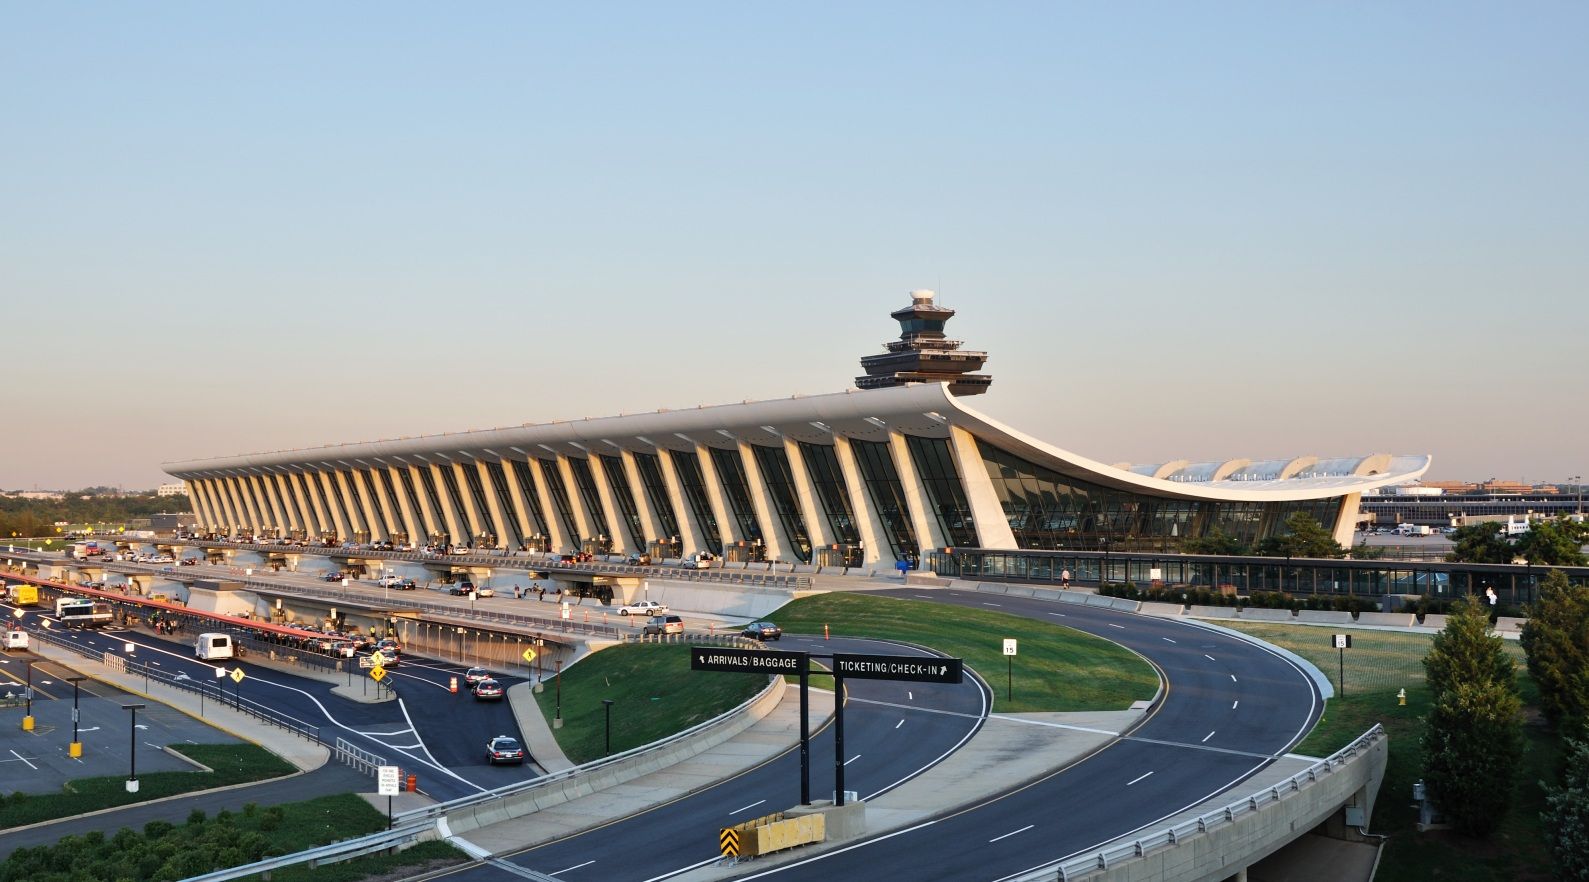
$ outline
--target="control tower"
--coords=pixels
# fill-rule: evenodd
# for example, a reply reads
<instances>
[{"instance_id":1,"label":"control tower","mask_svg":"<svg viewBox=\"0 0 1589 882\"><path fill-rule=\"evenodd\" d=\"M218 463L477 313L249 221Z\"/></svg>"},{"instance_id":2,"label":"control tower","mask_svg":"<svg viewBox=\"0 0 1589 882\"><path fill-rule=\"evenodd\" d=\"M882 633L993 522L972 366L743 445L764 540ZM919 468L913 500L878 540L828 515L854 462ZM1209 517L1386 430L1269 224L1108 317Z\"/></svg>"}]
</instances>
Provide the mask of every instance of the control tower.
<instances>
[{"instance_id":1,"label":"control tower","mask_svg":"<svg viewBox=\"0 0 1589 882\"><path fill-rule=\"evenodd\" d=\"M945 338L944 327L956 311L934 304L935 292L928 290L911 291L911 305L890 313L900 324L902 332L898 340L885 343L887 353L862 357L861 364L867 375L856 378L856 386L862 389L873 389L917 383L948 382L951 394L970 395L985 392L992 382L991 376L974 372L981 369L987 358L987 352L961 350L962 342Z\"/></svg>"}]
</instances>

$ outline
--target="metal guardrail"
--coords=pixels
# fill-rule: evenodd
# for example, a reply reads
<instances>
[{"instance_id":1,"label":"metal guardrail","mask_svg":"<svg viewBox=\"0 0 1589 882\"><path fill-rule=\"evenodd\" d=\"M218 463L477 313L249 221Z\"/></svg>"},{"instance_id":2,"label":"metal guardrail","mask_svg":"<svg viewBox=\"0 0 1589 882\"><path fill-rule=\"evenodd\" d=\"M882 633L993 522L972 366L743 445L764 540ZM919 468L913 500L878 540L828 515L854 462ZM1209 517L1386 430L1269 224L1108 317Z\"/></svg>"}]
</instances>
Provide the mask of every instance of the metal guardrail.
<instances>
[{"instance_id":1,"label":"metal guardrail","mask_svg":"<svg viewBox=\"0 0 1589 882\"><path fill-rule=\"evenodd\" d=\"M770 679L767 687L737 706L715 717L661 740L525 782L517 783L404 812L396 816L401 823L421 819L432 820L454 811L497 800L555 786L566 781L645 754L666 749L679 741L721 726L763 698L777 684Z\"/></svg>"},{"instance_id":2,"label":"metal guardrail","mask_svg":"<svg viewBox=\"0 0 1589 882\"><path fill-rule=\"evenodd\" d=\"M333 748L333 754L337 760L365 774L377 775L379 767L388 765L385 758L361 748L342 738L338 737Z\"/></svg>"},{"instance_id":3,"label":"metal guardrail","mask_svg":"<svg viewBox=\"0 0 1589 882\"><path fill-rule=\"evenodd\" d=\"M1266 789L1189 820L1128 841L1118 842L1100 850L1071 858L1010 878L1010 882L1070 882L1124 861L1142 857L1157 849L1179 845L1183 840L1233 822L1237 818L1283 800L1337 768L1385 736L1383 727L1378 723L1339 751L1278 783Z\"/></svg>"},{"instance_id":4,"label":"metal guardrail","mask_svg":"<svg viewBox=\"0 0 1589 882\"><path fill-rule=\"evenodd\" d=\"M396 826L391 829L287 855L264 859L253 863L187 878L182 882L227 882L307 863L312 868L402 846L414 841L432 828L430 823L413 823Z\"/></svg>"}]
</instances>

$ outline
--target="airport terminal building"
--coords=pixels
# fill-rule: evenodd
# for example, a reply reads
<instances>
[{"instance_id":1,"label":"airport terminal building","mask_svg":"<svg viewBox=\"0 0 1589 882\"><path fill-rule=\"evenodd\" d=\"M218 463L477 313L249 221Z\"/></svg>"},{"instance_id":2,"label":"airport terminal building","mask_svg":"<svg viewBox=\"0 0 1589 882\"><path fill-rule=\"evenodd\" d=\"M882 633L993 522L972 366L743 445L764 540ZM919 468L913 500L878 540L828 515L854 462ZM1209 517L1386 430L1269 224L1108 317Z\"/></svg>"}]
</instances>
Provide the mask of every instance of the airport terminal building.
<instances>
[{"instance_id":1,"label":"airport terminal building","mask_svg":"<svg viewBox=\"0 0 1589 882\"><path fill-rule=\"evenodd\" d=\"M1292 512L1307 511L1348 543L1363 492L1416 479L1429 468L1429 456L1390 455L1108 465L1023 434L964 405L964 397L986 391L993 379L979 372L988 357L944 336L944 325L954 313L920 290L894 314L902 333L879 354L864 357L855 390L831 394L169 463L165 471L186 483L202 532L348 541L651 554L664 559L708 551L731 560L775 560L826 566L890 565L948 547L1020 550L1176 551L1182 541L1218 530L1249 543L1274 534Z\"/></svg>"}]
</instances>

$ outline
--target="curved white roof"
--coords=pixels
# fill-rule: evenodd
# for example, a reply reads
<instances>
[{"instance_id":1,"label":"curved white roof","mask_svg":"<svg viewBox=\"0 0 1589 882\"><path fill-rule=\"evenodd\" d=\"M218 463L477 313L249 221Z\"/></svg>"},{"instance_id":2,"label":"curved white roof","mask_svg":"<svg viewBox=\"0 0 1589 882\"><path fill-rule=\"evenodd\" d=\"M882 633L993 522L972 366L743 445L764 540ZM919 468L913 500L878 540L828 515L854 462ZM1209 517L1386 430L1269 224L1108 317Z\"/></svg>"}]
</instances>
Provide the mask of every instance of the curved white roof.
<instances>
[{"instance_id":1,"label":"curved white roof","mask_svg":"<svg viewBox=\"0 0 1589 882\"><path fill-rule=\"evenodd\" d=\"M1101 485L1164 497L1237 501L1276 501L1322 499L1402 483L1423 475L1431 457L1381 454L1340 458L1299 457L1287 460L1209 462L1111 466L1040 441L967 407L940 383L897 387L593 419L587 419L168 463L165 472L186 479L265 471L436 463L462 459L615 453L619 450L692 449L695 443L728 448L739 442L778 444L783 437L818 443L830 442L835 434L863 440L885 440L891 431L946 438L950 424L1049 470Z\"/></svg>"}]
</instances>

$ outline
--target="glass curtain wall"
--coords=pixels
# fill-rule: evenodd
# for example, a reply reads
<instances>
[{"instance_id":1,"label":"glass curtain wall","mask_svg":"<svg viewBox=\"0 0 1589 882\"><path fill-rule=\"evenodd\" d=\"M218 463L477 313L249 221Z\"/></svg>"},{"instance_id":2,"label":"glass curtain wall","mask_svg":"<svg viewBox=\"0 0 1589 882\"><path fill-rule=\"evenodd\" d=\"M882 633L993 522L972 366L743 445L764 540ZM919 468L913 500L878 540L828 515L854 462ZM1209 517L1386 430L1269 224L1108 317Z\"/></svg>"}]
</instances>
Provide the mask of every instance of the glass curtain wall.
<instances>
[{"instance_id":1,"label":"glass curtain wall","mask_svg":"<svg viewBox=\"0 0 1589 882\"><path fill-rule=\"evenodd\" d=\"M859 545L860 535L850 503L849 493L834 446L797 441L809 475L814 486L836 542L845 545Z\"/></svg>"},{"instance_id":2,"label":"glass curtain wall","mask_svg":"<svg viewBox=\"0 0 1589 882\"><path fill-rule=\"evenodd\" d=\"M786 452L782 447L752 445L758 466L785 531L794 547L792 551L801 562L809 562L811 558L811 541L799 506L791 468Z\"/></svg>"},{"instance_id":3,"label":"glass curtain wall","mask_svg":"<svg viewBox=\"0 0 1589 882\"><path fill-rule=\"evenodd\" d=\"M739 451L708 447L731 509L745 539L755 542L762 540L763 535L755 514L748 487L747 478Z\"/></svg>"},{"instance_id":4,"label":"glass curtain wall","mask_svg":"<svg viewBox=\"0 0 1589 882\"><path fill-rule=\"evenodd\" d=\"M420 499L413 480L412 474L407 466L398 466L398 472L399 478L409 502L411 510L420 529L425 529L424 509L420 503ZM422 536L410 537L410 542L414 544L421 544Z\"/></svg>"},{"instance_id":5,"label":"glass curtain wall","mask_svg":"<svg viewBox=\"0 0 1589 882\"><path fill-rule=\"evenodd\" d=\"M887 443L851 439L850 444L869 494L883 524L885 535L896 558L915 562L919 560L919 546L911 524L908 504Z\"/></svg>"},{"instance_id":6,"label":"glass curtain wall","mask_svg":"<svg viewBox=\"0 0 1589 882\"><path fill-rule=\"evenodd\" d=\"M550 531L546 515L542 507L533 471L528 462L519 460L509 460L523 496L535 531L542 536L550 536Z\"/></svg>"},{"instance_id":7,"label":"glass curtain wall","mask_svg":"<svg viewBox=\"0 0 1589 882\"><path fill-rule=\"evenodd\" d=\"M679 535L678 521L672 505L661 469L659 457L655 454L647 453L634 453L635 460L642 484L653 509L659 520L665 536L660 538L671 538Z\"/></svg>"},{"instance_id":8,"label":"glass curtain wall","mask_svg":"<svg viewBox=\"0 0 1589 882\"><path fill-rule=\"evenodd\" d=\"M624 522L633 541L633 548L642 551L647 548L643 524L631 491L624 462L620 456L600 455L601 464L607 477L610 492L620 510Z\"/></svg>"},{"instance_id":9,"label":"glass curtain wall","mask_svg":"<svg viewBox=\"0 0 1589 882\"><path fill-rule=\"evenodd\" d=\"M577 549L582 546L583 537L573 512L565 483L554 460L538 459L543 477L566 530L567 541L570 546Z\"/></svg>"},{"instance_id":10,"label":"glass curtain wall","mask_svg":"<svg viewBox=\"0 0 1589 882\"><path fill-rule=\"evenodd\" d=\"M436 487L434 477L428 465L420 465L418 469L421 484L426 492L436 519L436 530L442 544L453 540L448 534L448 523L445 516L446 509L442 506L440 497Z\"/></svg>"},{"instance_id":11,"label":"glass curtain wall","mask_svg":"<svg viewBox=\"0 0 1589 882\"><path fill-rule=\"evenodd\" d=\"M975 547L979 544L971 508L951 451L949 439L926 438L906 434L905 438L914 464L927 492L927 496L945 536L951 545L959 547Z\"/></svg>"},{"instance_id":12,"label":"glass curtain wall","mask_svg":"<svg viewBox=\"0 0 1589 882\"><path fill-rule=\"evenodd\" d=\"M466 531L471 529L468 518L468 509L463 502L463 498L450 462L437 466L442 478L442 482L459 520L459 528ZM469 542L473 537L465 536L453 538L455 543L462 544Z\"/></svg>"},{"instance_id":13,"label":"glass curtain wall","mask_svg":"<svg viewBox=\"0 0 1589 882\"><path fill-rule=\"evenodd\" d=\"M499 540L510 549L524 546L516 513L516 509L513 505L506 474L501 463L486 462L485 466L489 475L502 513L503 526L507 534Z\"/></svg>"},{"instance_id":14,"label":"glass curtain wall","mask_svg":"<svg viewBox=\"0 0 1589 882\"><path fill-rule=\"evenodd\" d=\"M669 450L685 496L701 528L707 552L721 556L723 549L720 529L706 492L704 478L696 453L683 451Z\"/></svg>"},{"instance_id":15,"label":"glass curtain wall","mask_svg":"<svg viewBox=\"0 0 1589 882\"><path fill-rule=\"evenodd\" d=\"M589 461L581 457L570 457L569 461L575 482L587 511L595 522L599 535L611 538L614 533L608 513L602 502Z\"/></svg>"},{"instance_id":16,"label":"glass curtain wall","mask_svg":"<svg viewBox=\"0 0 1589 882\"><path fill-rule=\"evenodd\" d=\"M503 541L502 537L495 536L495 525L478 471L473 461L462 466L466 483L476 504L476 508L481 521L481 528L488 538L495 542ZM504 511L513 511L510 507Z\"/></svg>"}]
</instances>

